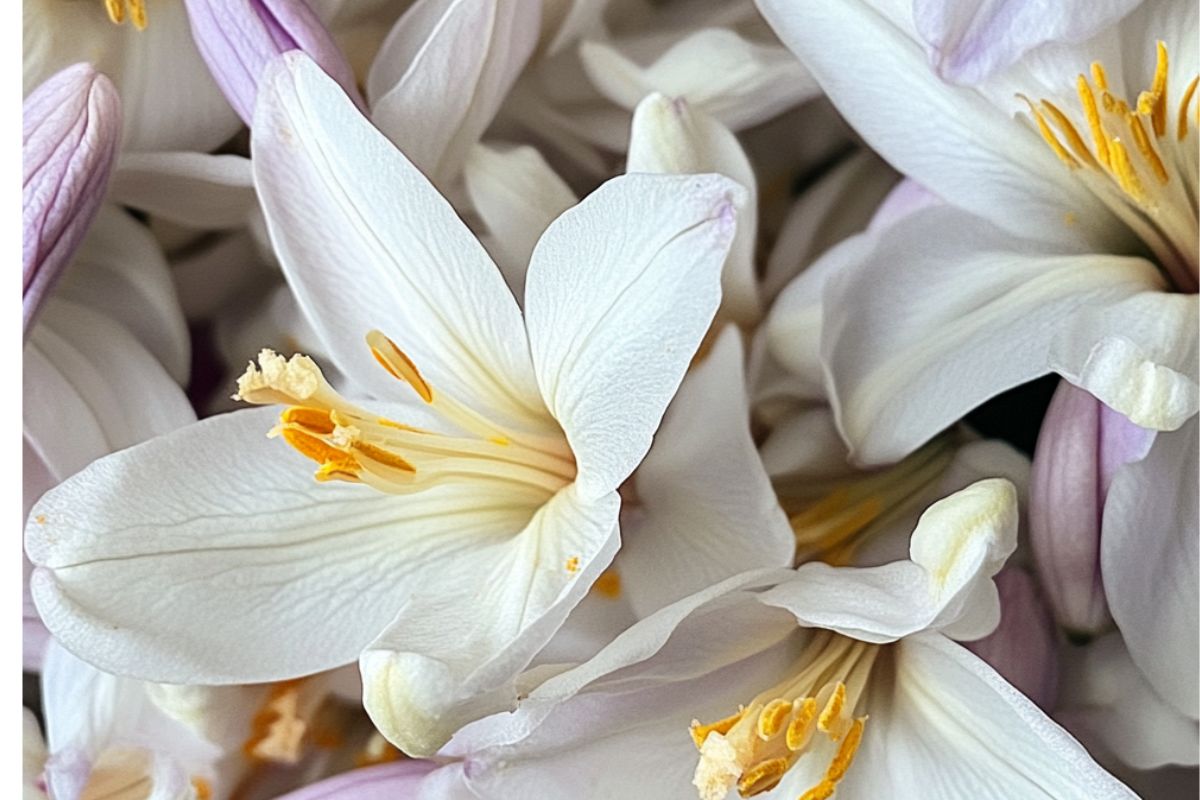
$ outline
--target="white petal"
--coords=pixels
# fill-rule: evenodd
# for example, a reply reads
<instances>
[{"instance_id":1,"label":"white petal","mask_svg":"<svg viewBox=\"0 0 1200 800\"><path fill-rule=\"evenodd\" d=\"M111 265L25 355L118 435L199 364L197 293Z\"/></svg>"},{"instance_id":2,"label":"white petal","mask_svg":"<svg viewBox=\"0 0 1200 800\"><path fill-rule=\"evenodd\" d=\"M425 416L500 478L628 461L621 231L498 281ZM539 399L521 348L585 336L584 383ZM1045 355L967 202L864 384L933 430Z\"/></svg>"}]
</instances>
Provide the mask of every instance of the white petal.
<instances>
[{"instance_id":1,"label":"white petal","mask_svg":"<svg viewBox=\"0 0 1200 800\"><path fill-rule=\"evenodd\" d=\"M168 264L159 245L148 229L115 206L103 206L55 295L101 311L122 324L152 353L158 358L171 376L181 385L187 382L190 368L190 340Z\"/></svg>"},{"instance_id":2,"label":"white petal","mask_svg":"<svg viewBox=\"0 0 1200 800\"><path fill-rule=\"evenodd\" d=\"M366 83L374 121L433 182L444 189L458 173L468 153L490 123L535 46L539 28L540 4L529 0L420 0L400 19L383 44Z\"/></svg>"},{"instance_id":3,"label":"white petal","mask_svg":"<svg viewBox=\"0 0 1200 800\"><path fill-rule=\"evenodd\" d=\"M1200 299L1195 295L1172 294L1160 291L1146 291L1110 304L1094 304L1080 308L1072 315L1054 341L1050 361L1056 371L1141 427L1173 431L1200 410L1196 329L1200 324Z\"/></svg>"},{"instance_id":4,"label":"white petal","mask_svg":"<svg viewBox=\"0 0 1200 800\"><path fill-rule=\"evenodd\" d=\"M1011 233L1049 241L1090 242L1102 252L1113 252L1124 230L1080 181L1075 180L1040 138L1034 127L995 106L973 90L944 83L932 70L907 21L908 5L866 0L800 6L784 0L759 0L758 5L774 30L808 67L847 121L888 162L948 202L983 217ZM880 9L889 4L892 14Z\"/></svg>"},{"instance_id":5,"label":"white petal","mask_svg":"<svg viewBox=\"0 0 1200 800\"><path fill-rule=\"evenodd\" d=\"M1080 744L976 656L943 636L925 633L900 642L895 657L895 679L879 703L872 702L878 694L868 696L870 714L860 748L838 792L848 797L894 796L958 800L965 797L996 798L1054 798L1058 800L1096 800L1137 796L1097 765Z\"/></svg>"},{"instance_id":6,"label":"white petal","mask_svg":"<svg viewBox=\"0 0 1200 800\"><path fill-rule=\"evenodd\" d=\"M901 457L990 397L1050 371L1050 346L1074 310L1090 305L1105 304L1161 285L1161 276L1150 262L1137 258L1105 255L1068 255L1027 240L1023 241L951 207L932 207L913 213L880 234L870 255L830 279L823 301L840 313L827 319L822 335L822 354L830 377L840 426L860 463L884 463Z\"/></svg>"},{"instance_id":7,"label":"white petal","mask_svg":"<svg viewBox=\"0 0 1200 800\"><path fill-rule=\"evenodd\" d=\"M797 568L794 579L762 594L763 602L790 610L803 625L831 629L863 641L889 642L922 630L942 630L957 639L981 638L991 631L999 620L999 599L992 579L1015 548L1017 524L1016 492L1006 479L990 479L979 482L932 505L923 514L911 536L910 559L870 568L832 567L815 561Z\"/></svg>"},{"instance_id":8,"label":"white petal","mask_svg":"<svg viewBox=\"0 0 1200 800\"><path fill-rule=\"evenodd\" d=\"M469 152L464 168L465 183L473 206L486 225L492 237L491 251L515 297L523 298L529 260L537 241L552 221L579 200L534 147L522 146L503 151L480 143Z\"/></svg>"},{"instance_id":9,"label":"white petal","mask_svg":"<svg viewBox=\"0 0 1200 800\"><path fill-rule=\"evenodd\" d=\"M47 494L35 508L27 532L26 549L36 566L31 591L46 624L63 644L103 668L154 680L187 683L218 683L278 680L350 663L415 594L428 592L425 568L522 526L522 511L499 507L492 496L446 487L407 497L384 495L362 486L314 482L302 457L264 435L275 420L275 409L255 409L220 415L104 459Z\"/></svg>"},{"instance_id":10,"label":"white petal","mask_svg":"<svg viewBox=\"0 0 1200 800\"><path fill-rule=\"evenodd\" d=\"M1177 710L1195 720L1200 714L1200 668L1197 653L1200 648L1200 591L1197 489L1200 478L1197 465L1197 416L1176 432L1159 434L1145 460L1126 466L1115 474L1106 499L1101 540L1101 572L1110 609L1124 637L1132 657L1159 695Z\"/></svg>"},{"instance_id":11,"label":"white petal","mask_svg":"<svg viewBox=\"0 0 1200 800\"><path fill-rule=\"evenodd\" d=\"M432 387L466 403L485 399L488 407L535 428L545 422L519 308L490 258L450 207L413 165L362 116L340 87L303 56L286 55L269 70L260 93L253 142L255 177L274 244L294 292L341 370L380 397L408 392L375 363L363 339L372 328L382 330L407 353Z\"/></svg>"},{"instance_id":12,"label":"white petal","mask_svg":"<svg viewBox=\"0 0 1200 800\"><path fill-rule=\"evenodd\" d=\"M243 227L257 203L249 159L234 155L211 155L194 152L125 153L118 163L109 186L109 197L113 202L138 209L188 227L204 229L222 229Z\"/></svg>"},{"instance_id":13,"label":"white petal","mask_svg":"<svg viewBox=\"0 0 1200 800\"><path fill-rule=\"evenodd\" d=\"M1016 62L1028 51L1045 42L1081 42L1117 21L1139 4L1139 0L1066 0L1047 4L1027 3L1016 0L914 0L912 20L928 46L930 60L940 76L958 83L973 84Z\"/></svg>"},{"instance_id":14,"label":"white petal","mask_svg":"<svg viewBox=\"0 0 1200 800\"><path fill-rule=\"evenodd\" d=\"M624 545L617 561L623 588L638 616L644 616L678 599L744 571L770 566L791 567L795 546L794 538L750 435L740 336L732 325L724 330L705 360L690 373L667 412L649 453L635 475L638 505L629 511L624 530Z\"/></svg>"},{"instance_id":15,"label":"white petal","mask_svg":"<svg viewBox=\"0 0 1200 800\"><path fill-rule=\"evenodd\" d=\"M1169 764L1196 764L1200 729L1195 718L1188 718L1159 697L1133 662L1118 633L1114 632L1081 648L1071 648L1076 659L1069 673L1071 680L1064 683L1056 718L1091 749L1139 769L1149 769Z\"/></svg>"},{"instance_id":16,"label":"white petal","mask_svg":"<svg viewBox=\"0 0 1200 800\"><path fill-rule=\"evenodd\" d=\"M733 205L740 200L740 188L720 176L663 176L638 174L613 178L551 224L534 250L527 281L526 323L542 396L567 435L579 467L578 485L584 497L598 497L618 487L645 455L652 436L718 306L720 271L735 231Z\"/></svg>"},{"instance_id":17,"label":"white petal","mask_svg":"<svg viewBox=\"0 0 1200 800\"><path fill-rule=\"evenodd\" d=\"M737 206L738 228L722 274L722 309L724 317L748 327L757 322L762 312L757 288L754 249L758 231L757 188L753 168L733 133L714 118L682 99L672 99L657 93L646 97L635 109L631 129L626 171L665 174L717 173L736 181L746 189L745 202Z\"/></svg>"},{"instance_id":18,"label":"white petal","mask_svg":"<svg viewBox=\"0 0 1200 800\"><path fill-rule=\"evenodd\" d=\"M733 130L740 130L764 121L799 103L816 96L817 88L808 72L779 45L753 42L726 28L706 28L687 34L647 64L641 65L620 50L620 40L612 44L590 41L582 43L579 53L589 76L599 91L615 103L631 111L646 95L658 91L670 97L684 98Z\"/></svg>"},{"instance_id":19,"label":"white petal","mask_svg":"<svg viewBox=\"0 0 1200 800\"><path fill-rule=\"evenodd\" d=\"M609 564L619 544L616 525L619 499L614 492L594 502L584 501L571 485L542 507L515 538L492 536L428 568L440 578L437 590L412 595L388 627L361 657L365 705L376 726L396 745L413 756L433 754L463 724L486 714L514 707L518 692L515 678L549 640L598 575Z\"/></svg>"}]
</instances>

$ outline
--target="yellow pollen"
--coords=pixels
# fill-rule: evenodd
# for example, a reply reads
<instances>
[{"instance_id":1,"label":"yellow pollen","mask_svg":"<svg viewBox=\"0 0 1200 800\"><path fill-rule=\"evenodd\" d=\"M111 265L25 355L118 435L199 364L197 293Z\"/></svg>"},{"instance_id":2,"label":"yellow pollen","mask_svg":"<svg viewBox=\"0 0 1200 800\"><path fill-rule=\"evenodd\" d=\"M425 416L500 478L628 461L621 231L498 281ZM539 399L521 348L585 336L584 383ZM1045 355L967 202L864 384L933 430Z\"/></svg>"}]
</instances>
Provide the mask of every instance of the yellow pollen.
<instances>
[{"instance_id":1,"label":"yellow pollen","mask_svg":"<svg viewBox=\"0 0 1200 800\"><path fill-rule=\"evenodd\" d=\"M567 572L574 573L578 571L580 560L578 556L572 556L567 559L565 567Z\"/></svg>"},{"instance_id":2,"label":"yellow pollen","mask_svg":"<svg viewBox=\"0 0 1200 800\"><path fill-rule=\"evenodd\" d=\"M696 747L700 748L710 733L716 733L722 735L726 734L744 717L744 710L740 709L737 713L709 724L702 724L697 720L693 720L690 727L690 733Z\"/></svg>"},{"instance_id":3,"label":"yellow pollen","mask_svg":"<svg viewBox=\"0 0 1200 800\"><path fill-rule=\"evenodd\" d=\"M846 688L844 683L838 682L818 720L818 728L823 732L830 733L835 722L840 719L846 699Z\"/></svg>"},{"instance_id":4,"label":"yellow pollen","mask_svg":"<svg viewBox=\"0 0 1200 800\"><path fill-rule=\"evenodd\" d=\"M827 769L825 775L826 779L835 783L839 782L845 775L852 763L863 734L866 717L855 719L842 741L837 753Z\"/></svg>"},{"instance_id":5,"label":"yellow pollen","mask_svg":"<svg viewBox=\"0 0 1200 800\"><path fill-rule=\"evenodd\" d=\"M1183 96L1179 107L1177 123L1177 138L1180 142L1187 136L1188 130L1188 107L1196 91L1198 83L1200 83L1200 76L1195 76L1188 85ZM1200 104L1198 104L1198 110L1200 110Z\"/></svg>"},{"instance_id":6,"label":"yellow pollen","mask_svg":"<svg viewBox=\"0 0 1200 800\"><path fill-rule=\"evenodd\" d=\"M602 572L594 583L592 588L601 596L611 600L619 597L621 590L621 581L619 573L612 567Z\"/></svg>"},{"instance_id":7,"label":"yellow pollen","mask_svg":"<svg viewBox=\"0 0 1200 800\"><path fill-rule=\"evenodd\" d=\"M765 741L776 735L783 727L791 713L793 707L792 702L782 699L775 699L764 708L758 718L758 736Z\"/></svg>"},{"instance_id":8,"label":"yellow pollen","mask_svg":"<svg viewBox=\"0 0 1200 800\"><path fill-rule=\"evenodd\" d=\"M1112 158L1112 168L1119 184L1124 192L1139 202L1144 203L1147 198L1144 188L1129 158L1128 152L1119 138L1113 138L1110 143Z\"/></svg>"},{"instance_id":9,"label":"yellow pollen","mask_svg":"<svg viewBox=\"0 0 1200 800\"><path fill-rule=\"evenodd\" d=\"M789 724L785 736L785 743L789 750L796 751L804 747L811 737L817 713L817 706L815 698L810 697L803 699L796 715Z\"/></svg>"},{"instance_id":10,"label":"yellow pollen","mask_svg":"<svg viewBox=\"0 0 1200 800\"><path fill-rule=\"evenodd\" d=\"M1084 75L1079 75L1077 81L1077 89L1096 151L1096 157L1101 164L1109 167L1110 161L1107 140L1093 93ZM1093 65L1093 75L1099 65L1098 63Z\"/></svg>"},{"instance_id":11,"label":"yellow pollen","mask_svg":"<svg viewBox=\"0 0 1200 800\"><path fill-rule=\"evenodd\" d=\"M356 441L351 446L354 451L385 466L409 473L416 474L416 468L409 462L400 456L367 442Z\"/></svg>"},{"instance_id":12,"label":"yellow pollen","mask_svg":"<svg viewBox=\"0 0 1200 800\"><path fill-rule=\"evenodd\" d=\"M786 758L779 757L767 760L753 766L742 775L738 782L738 790L742 797L750 797L768 791L776 786L787 771L790 765Z\"/></svg>"},{"instance_id":13,"label":"yellow pollen","mask_svg":"<svg viewBox=\"0 0 1200 800\"><path fill-rule=\"evenodd\" d=\"M1130 115L1127 120L1132 132L1136 146L1155 174L1161 184L1167 184L1169 176L1163 163L1158 155L1145 130L1141 120L1138 116Z\"/></svg>"},{"instance_id":14,"label":"yellow pollen","mask_svg":"<svg viewBox=\"0 0 1200 800\"><path fill-rule=\"evenodd\" d=\"M1107 90L1108 86L1106 73L1102 65L1099 61L1094 61L1090 66L1090 71L1093 79L1098 89L1102 91Z\"/></svg>"},{"instance_id":15,"label":"yellow pollen","mask_svg":"<svg viewBox=\"0 0 1200 800\"><path fill-rule=\"evenodd\" d=\"M352 456L327 444L319 438L291 427L286 427L281 430L281 434L286 442L301 454L322 465L323 468L332 466L335 470L356 474L360 466Z\"/></svg>"},{"instance_id":16,"label":"yellow pollen","mask_svg":"<svg viewBox=\"0 0 1200 800\"><path fill-rule=\"evenodd\" d=\"M191 782L195 795L196 800L211 800L213 794L211 786L209 782L203 778L199 777L192 777Z\"/></svg>"},{"instance_id":17,"label":"yellow pollen","mask_svg":"<svg viewBox=\"0 0 1200 800\"><path fill-rule=\"evenodd\" d=\"M1164 41L1158 40L1156 44L1156 53L1157 57L1155 74L1152 83L1151 92L1154 96L1154 102L1152 112L1152 121L1155 134L1159 137L1164 135L1166 127L1166 106L1168 71L1168 51Z\"/></svg>"},{"instance_id":18,"label":"yellow pollen","mask_svg":"<svg viewBox=\"0 0 1200 800\"><path fill-rule=\"evenodd\" d=\"M116 24L122 24L126 17L127 8L132 22L135 28L140 31L145 29L147 24L147 17L145 0L104 0L105 9L111 21Z\"/></svg>"},{"instance_id":19,"label":"yellow pollen","mask_svg":"<svg viewBox=\"0 0 1200 800\"><path fill-rule=\"evenodd\" d=\"M836 789L836 784L830 781L823 779L820 783L810 789L800 796L799 800L827 800L832 797Z\"/></svg>"},{"instance_id":20,"label":"yellow pollen","mask_svg":"<svg viewBox=\"0 0 1200 800\"><path fill-rule=\"evenodd\" d=\"M332 433L336 427L330 411L296 406L288 408L282 412L280 417L281 423L298 425L316 434L325 435Z\"/></svg>"},{"instance_id":21,"label":"yellow pollen","mask_svg":"<svg viewBox=\"0 0 1200 800\"><path fill-rule=\"evenodd\" d=\"M1064 113L1050 101L1042 101L1042 106L1066 139L1072 152L1082 161L1093 166L1097 163L1075 127Z\"/></svg>"},{"instance_id":22,"label":"yellow pollen","mask_svg":"<svg viewBox=\"0 0 1200 800\"><path fill-rule=\"evenodd\" d=\"M425 403L430 403L434 400L431 388L421 375L413 362L391 339L378 330L373 330L367 336L367 342L374 357L394 378L404 381L411 385Z\"/></svg>"},{"instance_id":23,"label":"yellow pollen","mask_svg":"<svg viewBox=\"0 0 1200 800\"><path fill-rule=\"evenodd\" d=\"M1042 114L1027 96L1018 95L1027 104L1031 113L1034 117L1040 133L1055 154L1071 169L1079 168L1080 164L1067 150L1058 139Z\"/></svg>"}]
</instances>

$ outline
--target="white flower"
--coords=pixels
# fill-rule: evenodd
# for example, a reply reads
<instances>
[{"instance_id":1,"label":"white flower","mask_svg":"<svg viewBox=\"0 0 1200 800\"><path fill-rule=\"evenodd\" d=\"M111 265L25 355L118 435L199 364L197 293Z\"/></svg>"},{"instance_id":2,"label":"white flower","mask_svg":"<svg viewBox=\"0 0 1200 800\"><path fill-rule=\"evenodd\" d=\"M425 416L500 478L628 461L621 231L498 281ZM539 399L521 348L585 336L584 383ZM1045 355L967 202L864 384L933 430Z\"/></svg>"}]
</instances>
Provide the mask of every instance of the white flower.
<instances>
[{"instance_id":1,"label":"white flower","mask_svg":"<svg viewBox=\"0 0 1200 800\"><path fill-rule=\"evenodd\" d=\"M513 678L548 640L616 551L620 485L639 462L719 302L719 271L733 234L738 187L718 176L628 176L609 182L552 224L533 251L524 317L487 254L423 177L312 63L295 54L286 56L265 80L254 128L254 172L276 250L301 304L338 367L364 391L401 402L348 401L333 391L311 358L264 353L238 384L242 399L288 406L223 415L104 460L45 497L28 532L35 599L54 635L104 668L158 680L193 683L265 681L304 674L362 659L366 706L381 729L408 753L434 751L464 718L514 702ZM269 430L318 463L317 484L306 478L295 454L263 436Z\"/></svg>"}]
</instances>

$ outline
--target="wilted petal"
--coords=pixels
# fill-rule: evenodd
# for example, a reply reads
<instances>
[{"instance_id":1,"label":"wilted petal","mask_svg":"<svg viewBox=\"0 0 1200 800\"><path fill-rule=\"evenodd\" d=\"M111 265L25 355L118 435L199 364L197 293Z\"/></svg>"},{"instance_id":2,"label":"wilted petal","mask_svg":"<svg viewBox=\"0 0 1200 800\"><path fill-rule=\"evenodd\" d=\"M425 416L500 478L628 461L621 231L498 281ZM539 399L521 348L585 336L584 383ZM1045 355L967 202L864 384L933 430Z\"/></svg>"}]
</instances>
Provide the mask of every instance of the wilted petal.
<instances>
[{"instance_id":1,"label":"wilted petal","mask_svg":"<svg viewBox=\"0 0 1200 800\"><path fill-rule=\"evenodd\" d=\"M51 77L25 99L23 109L23 271L24 331L28 334L32 320L79 245L99 207L121 135L121 104L112 83L88 64L76 64Z\"/></svg>"}]
</instances>

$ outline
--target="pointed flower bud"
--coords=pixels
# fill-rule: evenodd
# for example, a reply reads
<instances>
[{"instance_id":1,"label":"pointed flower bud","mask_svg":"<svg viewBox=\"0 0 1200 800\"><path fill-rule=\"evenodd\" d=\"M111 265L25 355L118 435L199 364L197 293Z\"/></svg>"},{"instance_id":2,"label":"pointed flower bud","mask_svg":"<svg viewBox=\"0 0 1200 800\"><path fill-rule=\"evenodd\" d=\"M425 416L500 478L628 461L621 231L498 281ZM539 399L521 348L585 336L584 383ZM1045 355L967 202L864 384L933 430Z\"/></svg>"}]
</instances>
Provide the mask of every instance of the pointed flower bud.
<instances>
[{"instance_id":1,"label":"pointed flower bud","mask_svg":"<svg viewBox=\"0 0 1200 800\"><path fill-rule=\"evenodd\" d=\"M1009 565L994 578L1000 596L1001 618L998 626L988 637L965 644L968 648L990 665L1004 678L1044 710L1051 711L1057 701L1059 668L1056 630L1052 618L1032 576L1019 566Z\"/></svg>"},{"instance_id":2,"label":"pointed flower bud","mask_svg":"<svg viewBox=\"0 0 1200 800\"><path fill-rule=\"evenodd\" d=\"M63 69L35 89L23 102L23 281L24 329L27 334L39 309L81 241L99 207L117 151L121 130L121 104L114 85L89 64L81 63Z\"/></svg>"},{"instance_id":3,"label":"pointed flower bud","mask_svg":"<svg viewBox=\"0 0 1200 800\"><path fill-rule=\"evenodd\" d=\"M252 123L259 82L265 67L275 56L294 50L302 50L337 82L360 107L365 107L357 88L353 70L329 32L304 0L186 0L186 7L197 46L217 83L239 116L248 124Z\"/></svg>"},{"instance_id":4,"label":"pointed flower bud","mask_svg":"<svg viewBox=\"0 0 1200 800\"><path fill-rule=\"evenodd\" d=\"M1059 624L1073 634L1090 635L1103 631L1111 622L1102 583L1099 556L1104 503L1114 475L1121 466L1145 457L1154 433L1135 425L1085 391L1061 380L1043 421L1032 466L1029 511L1031 541L1035 562L1049 603Z\"/></svg>"}]
</instances>

